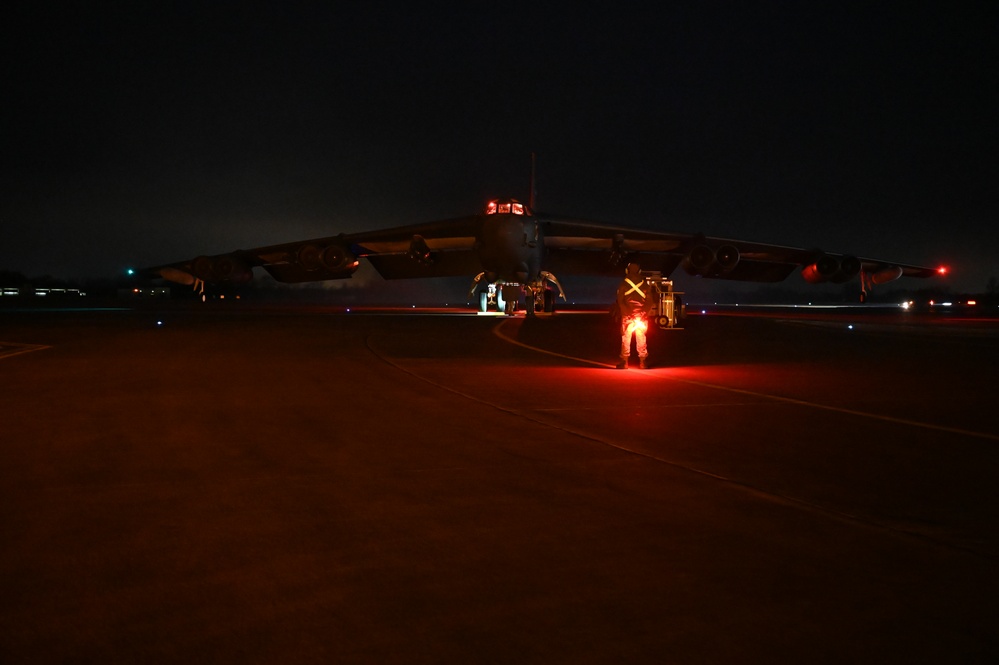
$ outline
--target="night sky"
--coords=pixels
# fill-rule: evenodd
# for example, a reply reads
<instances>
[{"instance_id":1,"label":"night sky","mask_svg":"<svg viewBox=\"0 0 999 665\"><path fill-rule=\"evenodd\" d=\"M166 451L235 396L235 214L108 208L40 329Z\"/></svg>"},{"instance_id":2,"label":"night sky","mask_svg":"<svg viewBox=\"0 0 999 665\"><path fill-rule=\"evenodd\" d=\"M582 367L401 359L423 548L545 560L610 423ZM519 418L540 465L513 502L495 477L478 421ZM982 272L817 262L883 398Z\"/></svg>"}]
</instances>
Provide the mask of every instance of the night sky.
<instances>
[{"instance_id":1,"label":"night sky","mask_svg":"<svg viewBox=\"0 0 999 665\"><path fill-rule=\"evenodd\" d=\"M39 2L5 10L1 29L4 69L0 269L72 279L110 277L127 267L173 262L200 254L465 215L480 210L490 197L527 197L531 152L537 153L539 210L613 223L791 245L952 269L951 289L982 292L991 276L999 277L999 235L996 200L999 94L996 3L906 2L643 3L641 10L605 3L515 5L507 3L252 2L235 3Z\"/></svg>"}]
</instances>

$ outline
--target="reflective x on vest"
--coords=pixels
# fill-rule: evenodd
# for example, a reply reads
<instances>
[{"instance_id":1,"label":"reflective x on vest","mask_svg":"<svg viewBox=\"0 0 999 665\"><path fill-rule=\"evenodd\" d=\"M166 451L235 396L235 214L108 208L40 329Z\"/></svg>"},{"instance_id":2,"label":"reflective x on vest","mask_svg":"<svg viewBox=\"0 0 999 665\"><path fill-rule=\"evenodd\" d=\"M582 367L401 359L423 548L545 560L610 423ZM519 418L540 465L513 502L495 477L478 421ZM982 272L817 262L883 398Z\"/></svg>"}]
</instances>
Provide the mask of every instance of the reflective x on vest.
<instances>
[{"instance_id":1,"label":"reflective x on vest","mask_svg":"<svg viewBox=\"0 0 999 665\"><path fill-rule=\"evenodd\" d=\"M633 282L629 278L625 278L625 280L632 288L627 291L624 295L626 296L634 292L637 292L641 298L645 299L646 297L644 292L639 286L639 285Z\"/></svg>"}]
</instances>

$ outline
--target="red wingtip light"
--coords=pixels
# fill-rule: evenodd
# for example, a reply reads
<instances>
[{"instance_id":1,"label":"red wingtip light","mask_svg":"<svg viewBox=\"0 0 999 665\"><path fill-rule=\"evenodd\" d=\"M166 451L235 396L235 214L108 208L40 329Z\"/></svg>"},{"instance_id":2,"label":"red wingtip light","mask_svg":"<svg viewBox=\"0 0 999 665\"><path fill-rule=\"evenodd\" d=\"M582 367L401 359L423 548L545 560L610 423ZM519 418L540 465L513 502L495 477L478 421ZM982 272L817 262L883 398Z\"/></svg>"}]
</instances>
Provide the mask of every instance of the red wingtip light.
<instances>
[{"instance_id":1,"label":"red wingtip light","mask_svg":"<svg viewBox=\"0 0 999 665\"><path fill-rule=\"evenodd\" d=\"M948 274L949 270L946 266L942 266L938 267L937 272L940 275L944 275Z\"/></svg>"}]
</instances>

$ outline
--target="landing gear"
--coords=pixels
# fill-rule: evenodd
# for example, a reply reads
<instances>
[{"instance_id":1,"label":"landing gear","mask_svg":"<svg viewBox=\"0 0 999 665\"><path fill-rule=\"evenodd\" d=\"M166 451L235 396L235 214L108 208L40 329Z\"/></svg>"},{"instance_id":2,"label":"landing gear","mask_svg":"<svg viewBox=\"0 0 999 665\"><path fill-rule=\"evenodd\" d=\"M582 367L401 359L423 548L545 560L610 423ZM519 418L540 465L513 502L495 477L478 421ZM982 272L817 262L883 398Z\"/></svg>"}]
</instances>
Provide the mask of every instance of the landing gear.
<instances>
[{"instance_id":1,"label":"landing gear","mask_svg":"<svg viewBox=\"0 0 999 665\"><path fill-rule=\"evenodd\" d=\"M553 274L545 271L540 271L538 280L525 288L525 297L528 315L532 315L539 310L547 314L554 314L556 297L554 290L545 283L550 283L558 288L558 296L565 300L565 294L561 285Z\"/></svg>"},{"instance_id":2,"label":"landing gear","mask_svg":"<svg viewBox=\"0 0 999 665\"><path fill-rule=\"evenodd\" d=\"M490 311L490 307L494 307L496 311L507 313L508 302L504 297L503 289L494 284L489 284L479 293L479 310L481 314Z\"/></svg>"},{"instance_id":3,"label":"landing gear","mask_svg":"<svg viewBox=\"0 0 999 665\"><path fill-rule=\"evenodd\" d=\"M547 313L555 313L555 297L553 293L550 289L545 289L543 294L544 310Z\"/></svg>"},{"instance_id":4,"label":"landing gear","mask_svg":"<svg viewBox=\"0 0 999 665\"><path fill-rule=\"evenodd\" d=\"M551 289L542 286L539 290L526 289L525 298L526 312L528 316L533 316L537 311L541 311L547 314L553 314L555 311L555 296Z\"/></svg>"},{"instance_id":5,"label":"landing gear","mask_svg":"<svg viewBox=\"0 0 999 665\"><path fill-rule=\"evenodd\" d=\"M516 284L508 284L503 285L499 290L500 294L499 309L509 316L514 316L518 303L520 294L520 286Z\"/></svg>"},{"instance_id":6,"label":"landing gear","mask_svg":"<svg viewBox=\"0 0 999 665\"><path fill-rule=\"evenodd\" d=\"M479 313L494 311L511 316L515 314L520 304L521 295L523 294L526 314L532 316L539 311L550 314L555 312L556 293L544 281L550 282L558 288L558 296L565 300L564 291L556 278L550 273L542 271L538 280L529 284L510 282L498 282L486 283L487 273L483 272L476 276L469 292L470 299L478 289Z\"/></svg>"}]
</instances>

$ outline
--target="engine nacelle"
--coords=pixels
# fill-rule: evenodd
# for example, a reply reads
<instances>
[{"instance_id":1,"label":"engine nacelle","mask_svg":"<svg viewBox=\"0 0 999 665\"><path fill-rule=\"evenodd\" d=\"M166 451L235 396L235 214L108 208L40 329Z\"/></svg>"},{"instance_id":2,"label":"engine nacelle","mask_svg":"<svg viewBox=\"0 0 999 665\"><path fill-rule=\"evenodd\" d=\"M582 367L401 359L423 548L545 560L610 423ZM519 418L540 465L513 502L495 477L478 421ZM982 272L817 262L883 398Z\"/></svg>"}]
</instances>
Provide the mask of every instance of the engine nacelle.
<instances>
[{"instance_id":1,"label":"engine nacelle","mask_svg":"<svg viewBox=\"0 0 999 665\"><path fill-rule=\"evenodd\" d=\"M322 263L327 269L338 272L353 271L357 264L357 258L345 247L338 244L331 244L324 249L322 253Z\"/></svg>"},{"instance_id":2,"label":"engine nacelle","mask_svg":"<svg viewBox=\"0 0 999 665\"><path fill-rule=\"evenodd\" d=\"M740 253L734 245L722 245L716 249L702 244L693 247L683 259L682 264L685 271L690 275L707 277L724 275L736 267L740 259Z\"/></svg>"},{"instance_id":3,"label":"engine nacelle","mask_svg":"<svg viewBox=\"0 0 999 665\"><path fill-rule=\"evenodd\" d=\"M253 276L252 267L248 265L242 260L235 256L229 255L222 255L214 257L200 256L193 260L191 265L193 276L205 282L229 282L242 284L250 281Z\"/></svg>"},{"instance_id":4,"label":"engine nacelle","mask_svg":"<svg viewBox=\"0 0 999 665\"><path fill-rule=\"evenodd\" d=\"M431 265L434 261L433 255L426 241L422 236L417 234L412 237L408 254L409 258L423 265Z\"/></svg>"},{"instance_id":5,"label":"engine nacelle","mask_svg":"<svg viewBox=\"0 0 999 665\"><path fill-rule=\"evenodd\" d=\"M160 269L159 274L162 278L172 282L186 286L193 286L197 280L191 273L175 268L168 267L166 268Z\"/></svg>"},{"instance_id":6,"label":"engine nacelle","mask_svg":"<svg viewBox=\"0 0 999 665\"><path fill-rule=\"evenodd\" d=\"M295 261L303 268L308 271L318 270L322 265L323 248L313 244L305 244L298 248L295 253Z\"/></svg>"},{"instance_id":7,"label":"engine nacelle","mask_svg":"<svg viewBox=\"0 0 999 665\"><path fill-rule=\"evenodd\" d=\"M903 273L903 269L901 267L893 266L894 267L885 268L869 275L869 282L873 285L877 285L893 281L901 277Z\"/></svg>"},{"instance_id":8,"label":"engine nacelle","mask_svg":"<svg viewBox=\"0 0 999 665\"><path fill-rule=\"evenodd\" d=\"M840 267L838 273L830 280L835 283L843 283L850 280L858 274L862 268L861 261L857 258L853 256L845 256L840 259Z\"/></svg>"},{"instance_id":9,"label":"engine nacelle","mask_svg":"<svg viewBox=\"0 0 999 665\"><path fill-rule=\"evenodd\" d=\"M705 245L696 245L687 253L682 262L682 266L687 273L691 275L704 275L709 271L715 260L714 250L710 247Z\"/></svg>"},{"instance_id":10,"label":"engine nacelle","mask_svg":"<svg viewBox=\"0 0 999 665\"><path fill-rule=\"evenodd\" d=\"M731 245L723 245L715 251L716 263L719 273L727 273L736 267L740 259L740 254L737 248Z\"/></svg>"},{"instance_id":11,"label":"engine nacelle","mask_svg":"<svg viewBox=\"0 0 999 665\"><path fill-rule=\"evenodd\" d=\"M801 272L802 277L809 283L817 284L829 281L836 283L842 283L847 281L858 274L861 268L861 262L856 257L846 256L839 258L828 255L823 255L813 263L804 267Z\"/></svg>"},{"instance_id":12,"label":"engine nacelle","mask_svg":"<svg viewBox=\"0 0 999 665\"><path fill-rule=\"evenodd\" d=\"M345 246L335 243L324 247L314 244L306 244L299 247L291 258L303 269L310 272L325 269L335 272L352 272L356 264L356 259Z\"/></svg>"}]
</instances>

